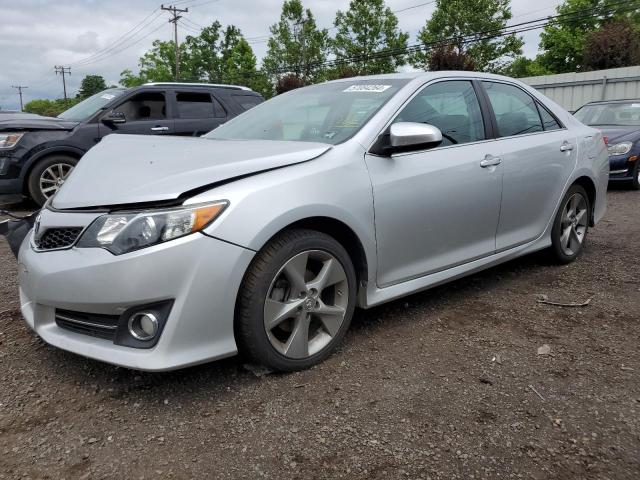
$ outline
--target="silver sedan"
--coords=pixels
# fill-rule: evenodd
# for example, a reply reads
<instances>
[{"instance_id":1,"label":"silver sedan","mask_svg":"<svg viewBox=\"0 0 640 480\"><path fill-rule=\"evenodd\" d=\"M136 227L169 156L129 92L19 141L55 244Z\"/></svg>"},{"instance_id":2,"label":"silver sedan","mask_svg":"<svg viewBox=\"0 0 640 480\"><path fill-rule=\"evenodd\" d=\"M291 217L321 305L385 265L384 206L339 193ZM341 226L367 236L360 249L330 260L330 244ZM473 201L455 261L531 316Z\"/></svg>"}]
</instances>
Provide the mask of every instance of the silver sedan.
<instances>
[{"instance_id":1,"label":"silver sedan","mask_svg":"<svg viewBox=\"0 0 640 480\"><path fill-rule=\"evenodd\" d=\"M582 253L589 228L599 221L605 212L609 162L601 133L582 124L542 94L511 78L465 72L432 72L350 78L294 90L254 108L201 138L110 135L86 154L55 197L48 202L21 247L19 259L21 309L28 325L49 344L95 359L135 369L155 371L180 368L241 353L271 368L286 371L306 368L327 358L344 337L356 306L365 309L544 248L561 263L571 262Z\"/></svg>"}]
</instances>

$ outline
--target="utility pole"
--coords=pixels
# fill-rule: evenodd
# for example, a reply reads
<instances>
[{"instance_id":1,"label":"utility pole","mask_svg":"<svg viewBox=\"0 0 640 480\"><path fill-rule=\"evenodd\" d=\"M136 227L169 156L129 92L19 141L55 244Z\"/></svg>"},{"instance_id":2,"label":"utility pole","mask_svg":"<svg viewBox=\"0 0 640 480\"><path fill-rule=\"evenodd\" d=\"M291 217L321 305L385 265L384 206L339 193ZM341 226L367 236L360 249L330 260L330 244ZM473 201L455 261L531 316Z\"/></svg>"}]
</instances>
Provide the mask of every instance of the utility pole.
<instances>
[{"instance_id":1,"label":"utility pole","mask_svg":"<svg viewBox=\"0 0 640 480\"><path fill-rule=\"evenodd\" d=\"M161 10L168 11L171 13L172 17L168 22L174 24L174 33L175 55L175 81L179 80L179 55L178 32L177 30L178 20L183 17L179 13L188 13L188 8L184 9L179 9L174 6L167 6L161 5Z\"/></svg>"},{"instance_id":2,"label":"utility pole","mask_svg":"<svg viewBox=\"0 0 640 480\"><path fill-rule=\"evenodd\" d=\"M27 89L29 87L25 86L21 86L17 85L19 86L12 86L12 88L14 88L18 90L18 92L20 99L20 110L23 111L23 89Z\"/></svg>"},{"instance_id":3,"label":"utility pole","mask_svg":"<svg viewBox=\"0 0 640 480\"><path fill-rule=\"evenodd\" d=\"M55 72L57 74L61 74L63 83L64 99L67 100L67 96L66 85L65 75L71 75L70 69L71 67L58 66L54 66Z\"/></svg>"}]
</instances>

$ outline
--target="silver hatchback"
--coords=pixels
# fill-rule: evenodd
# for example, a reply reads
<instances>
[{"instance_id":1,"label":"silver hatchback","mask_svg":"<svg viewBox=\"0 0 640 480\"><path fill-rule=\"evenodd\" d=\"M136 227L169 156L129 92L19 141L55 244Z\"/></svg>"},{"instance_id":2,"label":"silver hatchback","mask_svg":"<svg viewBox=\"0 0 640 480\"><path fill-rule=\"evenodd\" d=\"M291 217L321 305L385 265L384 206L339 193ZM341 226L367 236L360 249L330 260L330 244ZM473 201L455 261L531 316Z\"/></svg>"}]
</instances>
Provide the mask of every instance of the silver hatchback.
<instances>
[{"instance_id":1,"label":"silver hatchback","mask_svg":"<svg viewBox=\"0 0 640 480\"><path fill-rule=\"evenodd\" d=\"M306 368L326 358L344 337L356 306L364 309L545 248L560 262L571 262L582 252L589 227L601 219L605 211L609 161L601 133L582 124L547 98L513 78L465 72L430 72L350 78L299 89L277 97L246 112L201 138L110 135L86 154L58 193L48 202L19 251L21 308L28 325L50 344L95 359L136 369L154 371L180 368L240 353L270 368L287 371Z\"/></svg>"}]
</instances>

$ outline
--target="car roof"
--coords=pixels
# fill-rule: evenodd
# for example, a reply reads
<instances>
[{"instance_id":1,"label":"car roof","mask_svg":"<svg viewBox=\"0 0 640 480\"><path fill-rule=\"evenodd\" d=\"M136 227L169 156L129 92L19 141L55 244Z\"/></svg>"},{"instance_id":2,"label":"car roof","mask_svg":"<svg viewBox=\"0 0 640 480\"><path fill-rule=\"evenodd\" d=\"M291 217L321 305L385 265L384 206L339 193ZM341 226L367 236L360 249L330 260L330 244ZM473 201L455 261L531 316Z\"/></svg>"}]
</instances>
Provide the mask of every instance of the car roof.
<instances>
[{"instance_id":1,"label":"car roof","mask_svg":"<svg viewBox=\"0 0 640 480\"><path fill-rule=\"evenodd\" d=\"M329 83L361 81L382 80L388 79L409 80L423 79L426 80L442 78L459 77L485 79L497 79L512 81L517 80L510 77L487 73L467 71L435 71L431 72L419 71L405 72L385 74L351 77L329 81Z\"/></svg>"},{"instance_id":2,"label":"car roof","mask_svg":"<svg viewBox=\"0 0 640 480\"><path fill-rule=\"evenodd\" d=\"M620 103L624 103L635 102L640 103L640 99L635 98L637 99L625 99L607 100L593 101L586 104L584 105L603 104Z\"/></svg>"}]
</instances>

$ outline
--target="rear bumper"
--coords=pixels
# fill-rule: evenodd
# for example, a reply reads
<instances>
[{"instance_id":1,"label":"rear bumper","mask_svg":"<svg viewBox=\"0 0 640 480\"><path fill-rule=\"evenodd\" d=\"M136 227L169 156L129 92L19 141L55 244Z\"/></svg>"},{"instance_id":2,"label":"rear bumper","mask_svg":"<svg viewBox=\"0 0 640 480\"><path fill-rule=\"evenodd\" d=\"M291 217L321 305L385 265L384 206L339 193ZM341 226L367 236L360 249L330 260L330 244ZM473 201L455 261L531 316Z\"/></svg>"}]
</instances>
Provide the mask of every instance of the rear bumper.
<instances>
[{"instance_id":1,"label":"rear bumper","mask_svg":"<svg viewBox=\"0 0 640 480\"><path fill-rule=\"evenodd\" d=\"M19 256L20 298L22 312L26 322L44 341L59 348L101 361L138 370L157 371L171 370L225 357L236 353L233 324L236 295L246 269L255 252L200 234L193 234L186 237L128 254L115 256L103 249L94 248L36 252L29 246L30 234L23 244ZM108 315L119 315L129 308L163 300L174 301L157 344L148 350L115 345L111 340L94 337L62 328L55 321L56 308L79 312Z\"/></svg>"}]
</instances>

